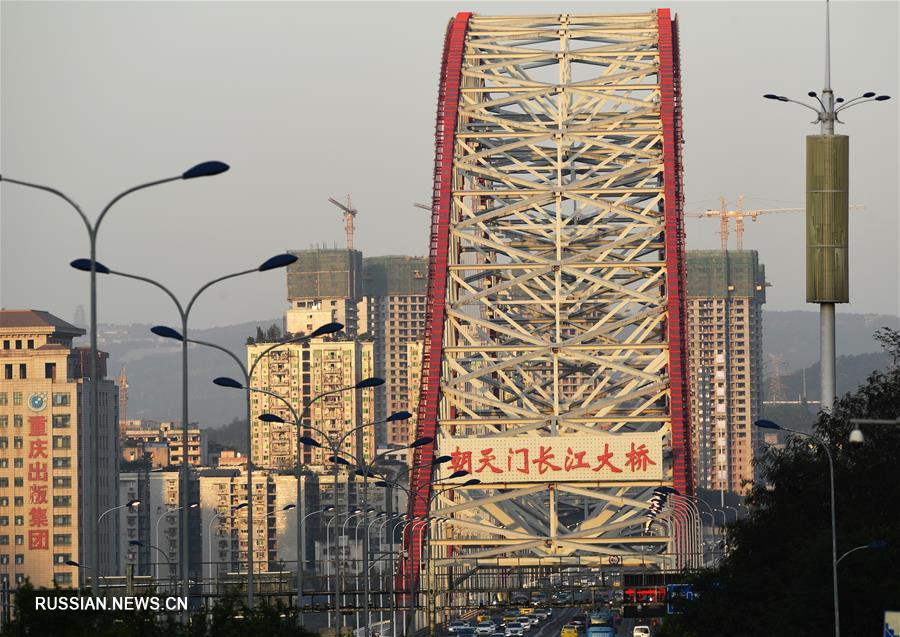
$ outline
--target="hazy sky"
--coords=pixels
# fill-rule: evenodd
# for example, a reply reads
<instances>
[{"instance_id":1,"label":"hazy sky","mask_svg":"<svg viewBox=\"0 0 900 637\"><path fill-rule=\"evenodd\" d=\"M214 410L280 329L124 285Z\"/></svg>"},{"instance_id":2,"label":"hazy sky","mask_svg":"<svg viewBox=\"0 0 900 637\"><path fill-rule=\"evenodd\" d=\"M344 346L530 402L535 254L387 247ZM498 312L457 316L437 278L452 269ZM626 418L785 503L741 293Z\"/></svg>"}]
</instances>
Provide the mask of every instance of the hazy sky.
<instances>
[{"instance_id":1,"label":"hazy sky","mask_svg":"<svg viewBox=\"0 0 900 637\"><path fill-rule=\"evenodd\" d=\"M99 234L99 259L112 268L156 278L186 297L208 279L256 265L273 253L316 244L344 246L343 220L326 198L351 193L358 210L356 244L366 254L425 254L428 219L412 202L427 201L431 188L435 100L443 35L448 19L461 9L484 14L642 12L659 5L640 2L227 3L21 2L0 2L0 170L10 177L56 186L80 203L92 218L112 196L131 185L179 173L196 162L215 158L230 163L233 170L219 177L165 185L130 196L112 209ZM761 99L769 91L798 98L823 87L824 3L820 2L672 2L681 24L687 209L703 209L743 193L755 207L804 206L804 135L817 133L807 109ZM832 2L832 76L836 94L849 98L871 89L895 98L848 110L837 131L851 135L851 202L866 204L865 211L851 213L851 303L839 311L898 314L898 2ZM0 297L3 307L46 309L70 321L76 304L88 305L87 275L69 270L68 261L88 255L86 231L72 210L50 195L0 184L2 271ZM804 302L803 214L770 215L748 225L745 246L759 250L770 282L768 310L816 309ZM198 304L192 323L201 327L279 316L286 304L283 272L253 275L212 289ZM135 282L106 278L100 289L100 321L174 323L174 311L158 291ZM717 248L716 220L689 221L688 248Z\"/></svg>"}]
</instances>

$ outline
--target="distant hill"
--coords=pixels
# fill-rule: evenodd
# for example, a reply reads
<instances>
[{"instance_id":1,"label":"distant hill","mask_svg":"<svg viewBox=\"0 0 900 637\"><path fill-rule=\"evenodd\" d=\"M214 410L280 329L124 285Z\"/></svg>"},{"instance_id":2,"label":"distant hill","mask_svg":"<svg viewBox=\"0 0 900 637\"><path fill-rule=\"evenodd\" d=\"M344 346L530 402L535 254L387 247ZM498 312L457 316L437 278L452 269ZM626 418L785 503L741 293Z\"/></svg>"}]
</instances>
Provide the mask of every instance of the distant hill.
<instances>
[{"instance_id":1,"label":"distant hill","mask_svg":"<svg viewBox=\"0 0 900 637\"><path fill-rule=\"evenodd\" d=\"M121 365L125 363L129 386L129 396L127 418L131 419L180 420L182 407L181 384L181 344L174 341L158 337L150 332L150 325L134 324L127 326L100 324L98 328L98 342L100 349L109 353L108 375L114 378L118 375ZM205 347L191 346L189 353L189 418L203 427L220 427L244 416L245 406L243 392L217 387L210 381L217 376L241 377L235 363L223 353ZM245 345L247 338L256 334L257 327L268 328L272 323L281 324L280 318L193 331L190 337L218 344L232 351L244 361L246 357Z\"/></svg>"},{"instance_id":2,"label":"distant hill","mask_svg":"<svg viewBox=\"0 0 900 637\"><path fill-rule=\"evenodd\" d=\"M797 311L783 312L763 311L763 346L764 354L778 354L784 357L783 373L804 369L818 362L819 358L819 313L815 311ZM842 313L839 305L836 315L836 339L838 356L855 355L881 351L879 346L872 337L875 331L881 327L900 328L900 317L886 315Z\"/></svg>"}]
</instances>

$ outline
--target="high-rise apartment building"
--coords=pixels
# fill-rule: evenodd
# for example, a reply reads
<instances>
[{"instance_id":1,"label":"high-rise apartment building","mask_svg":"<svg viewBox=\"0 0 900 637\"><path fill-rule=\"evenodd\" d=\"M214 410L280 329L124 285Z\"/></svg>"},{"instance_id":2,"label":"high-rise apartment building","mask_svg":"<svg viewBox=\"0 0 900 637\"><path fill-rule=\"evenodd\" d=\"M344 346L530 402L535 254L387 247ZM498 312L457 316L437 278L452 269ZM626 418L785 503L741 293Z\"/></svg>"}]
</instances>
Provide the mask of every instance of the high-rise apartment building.
<instances>
[{"instance_id":1,"label":"high-rise apartment building","mask_svg":"<svg viewBox=\"0 0 900 637\"><path fill-rule=\"evenodd\" d=\"M366 300L366 331L374 337L376 366L375 375L386 380L384 392L378 392L376 400L376 417L380 419L400 411L416 411L410 401L408 343L422 343L424 331L427 296L428 260L422 257L397 256L363 258L363 289ZM414 420L389 423L382 440L390 445L405 445L412 442Z\"/></svg>"},{"instance_id":2,"label":"high-rise apartment building","mask_svg":"<svg viewBox=\"0 0 900 637\"><path fill-rule=\"evenodd\" d=\"M345 437L342 448L347 459L357 458L364 462L372 461L375 450L374 427L364 428L354 434L349 434L350 430L375 421L374 389L337 392L315 401L305 416L304 405L316 396L351 386L374 375L374 347L371 339L356 338L340 340L317 340L305 343L290 343L268 353L258 364L251 380L252 385L275 393L288 400L298 415L311 425L301 434L323 441L321 431L332 437ZM251 398L252 462L255 467L279 470L292 470L297 464L297 432L291 412L281 400L254 391ZM305 446L301 449L303 465L319 472L328 470L332 464L324 461L331 453L327 445L320 448ZM257 343L247 345L248 363L252 363L271 344ZM285 419L285 424L263 422L258 418L261 413L273 413Z\"/></svg>"},{"instance_id":3,"label":"high-rise apartment building","mask_svg":"<svg viewBox=\"0 0 900 637\"><path fill-rule=\"evenodd\" d=\"M752 424L760 414L762 395L762 305L765 301L765 272L756 251L690 251L686 252L687 270L687 318L690 365L693 464L696 485L701 488L742 492L748 489L745 482L754 480L753 462L759 435Z\"/></svg>"},{"instance_id":4,"label":"high-rise apartment building","mask_svg":"<svg viewBox=\"0 0 900 637\"><path fill-rule=\"evenodd\" d=\"M117 386L106 378L106 353L101 353L97 361L99 385L98 432L90 430L92 410L89 349L73 347L73 340L85 332L43 310L0 311L0 494L0 579L14 587L27 578L36 586L72 586L78 583L78 573L64 562L74 560L88 564L103 573L114 573L118 565L118 517L106 515L100 527L100 556L91 556L91 521L118 504ZM99 504L91 507L93 477L99 476ZM96 448L100 463L93 461Z\"/></svg>"}]
</instances>

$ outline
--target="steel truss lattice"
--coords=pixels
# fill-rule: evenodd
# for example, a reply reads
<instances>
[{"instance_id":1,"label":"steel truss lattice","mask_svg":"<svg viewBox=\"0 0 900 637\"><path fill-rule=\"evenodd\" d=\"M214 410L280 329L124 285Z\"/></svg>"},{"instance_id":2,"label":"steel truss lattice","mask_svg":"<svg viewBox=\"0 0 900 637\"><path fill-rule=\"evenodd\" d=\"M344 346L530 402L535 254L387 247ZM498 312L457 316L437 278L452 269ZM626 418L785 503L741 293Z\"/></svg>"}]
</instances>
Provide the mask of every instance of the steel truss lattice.
<instances>
[{"instance_id":1,"label":"steel truss lattice","mask_svg":"<svg viewBox=\"0 0 900 637\"><path fill-rule=\"evenodd\" d=\"M437 437L434 447L417 448L410 514L439 518L408 535L406 574L421 575L423 528L430 527L430 565L461 581L480 568L664 564L670 536L643 534L652 490L663 485L691 491L684 342L683 249L677 26L666 9L644 14L493 17L460 14L448 27L439 100L429 305L418 434ZM439 492L429 465L435 454L449 454L472 438L570 440L629 432L657 433L663 439L662 476L651 480L626 471L604 479L569 481L556 477L509 481L488 470L473 474L483 484Z\"/></svg>"}]
</instances>

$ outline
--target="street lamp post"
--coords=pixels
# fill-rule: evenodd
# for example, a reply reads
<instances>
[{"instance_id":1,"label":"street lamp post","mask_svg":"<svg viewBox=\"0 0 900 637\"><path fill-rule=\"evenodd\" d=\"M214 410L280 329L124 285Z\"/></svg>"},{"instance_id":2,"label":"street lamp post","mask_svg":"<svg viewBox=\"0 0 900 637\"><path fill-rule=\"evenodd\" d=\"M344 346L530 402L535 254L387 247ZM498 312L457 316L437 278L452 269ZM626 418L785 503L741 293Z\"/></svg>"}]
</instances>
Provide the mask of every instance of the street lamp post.
<instances>
[{"instance_id":1,"label":"street lamp post","mask_svg":"<svg viewBox=\"0 0 900 637\"><path fill-rule=\"evenodd\" d=\"M781 430L808 438L817 444L825 451L829 467L830 501L832 548L833 601L834 611L834 621L835 637L840 637L839 602L839 595L837 571L838 556L837 555L836 522L835 490L834 481L834 465L832 455L826 443L814 434L797 431L780 425L770 420L759 420L754 423L757 427L766 429Z\"/></svg>"},{"instance_id":2,"label":"street lamp post","mask_svg":"<svg viewBox=\"0 0 900 637\"><path fill-rule=\"evenodd\" d=\"M126 504L112 507L102 512L96 519L96 528L99 533L101 522L104 517L111 512L126 508L138 507L141 503L141 500L137 499L131 499ZM96 567L98 574L99 572L99 567ZM96 595L96 589L93 587Z\"/></svg>"},{"instance_id":3,"label":"street lamp post","mask_svg":"<svg viewBox=\"0 0 900 637\"><path fill-rule=\"evenodd\" d=\"M155 540L158 546L159 542L159 526L162 519L173 513L180 511L182 507L180 506L167 509L157 520L155 526ZM169 565L169 578L173 576L174 565L166 552L165 556ZM154 569L155 578L159 580L159 565L157 562ZM187 507L192 509L200 507L198 502L192 502ZM151 548L157 548L152 545L146 545Z\"/></svg>"},{"instance_id":4,"label":"street lamp post","mask_svg":"<svg viewBox=\"0 0 900 637\"><path fill-rule=\"evenodd\" d=\"M82 564L74 560L68 560L64 562L68 566L74 567L80 569L86 569L94 571L96 575L95 579L103 579L108 592L109 584L106 576L101 573L99 569ZM94 582L92 582L92 587L94 586Z\"/></svg>"},{"instance_id":5,"label":"street lamp post","mask_svg":"<svg viewBox=\"0 0 900 637\"><path fill-rule=\"evenodd\" d=\"M116 203L131 193L151 187L179 180L184 180L217 175L230 170L227 164L217 161L208 161L196 165L179 175L144 183L130 188L118 194L104 207L95 221L91 223L78 204L72 199L60 191L51 187L1 176L0 181L48 192L62 199L74 209L84 224L88 234L90 250L89 269L90 275L90 364L91 386L90 431L93 436L93 441L86 440L86 446L93 447L92 460L90 508L95 516L100 507L100 472L99 381L97 374L97 296L96 275L99 270L96 258L98 233L104 217ZM98 566L100 562L100 539L99 525L91 530L93 559ZM95 596L99 588L95 581L92 587Z\"/></svg>"},{"instance_id":6,"label":"street lamp post","mask_svg":"<svg viewBox=\"0 0 900 637\"><path fill-rule=\"evenodd\" d=\"M217 512L209 521L207 533L208 555L209 569L210 573L209 577L210 585L210 593L213 594L216 590L213 577L213 569L214 567L212 547L212 524L225 512ZM229 507L228 512L232 514L237 511L248 507L248 502L245 502Z\"/></svg>"},{"instance_id":7,"label":"street lamp post","mask_svg":"<svg viewBox=\"0 0 900 637\"><path fill-rule=\"evenodd\" d=\"M190 557L189 510L187 506L189 494L189 473L188 452L189 448L188 381L188 320L195 303L201 294L215 284L237 277L257 272L264 272L284 267L296 261L298 257L288 254L279 254L268 259L257 267L219 277L204 284L193 294L187 304L183 304L174 293L161 283L146 277L112 270L95 260L94 255L89 259L78 259L69 264L75 269L91 272L92 278L96 273L109 274L140 281L147 283L161 290L173 301L181 320L181 333L169 328L154 328L154 333L161 336L178 340L182 343L182 458L180 478L179 499L181 503L181 518L179 528L179 546L182 571L182 595L189 598L189 565ZM252 537L252 514L248 520L248 529ZM252 603L252 585L247 596ZM252 583L252 567L250 578Z\"/></svg>"}]
</instances>

